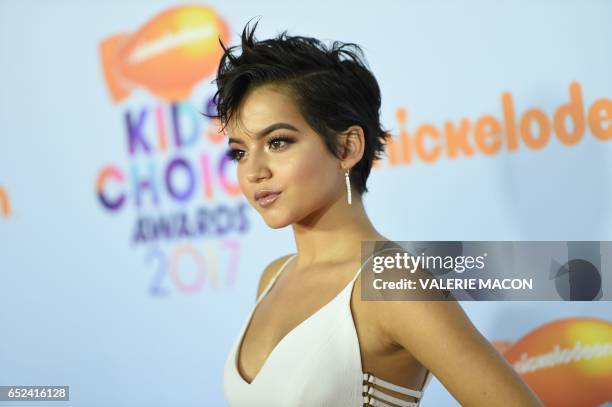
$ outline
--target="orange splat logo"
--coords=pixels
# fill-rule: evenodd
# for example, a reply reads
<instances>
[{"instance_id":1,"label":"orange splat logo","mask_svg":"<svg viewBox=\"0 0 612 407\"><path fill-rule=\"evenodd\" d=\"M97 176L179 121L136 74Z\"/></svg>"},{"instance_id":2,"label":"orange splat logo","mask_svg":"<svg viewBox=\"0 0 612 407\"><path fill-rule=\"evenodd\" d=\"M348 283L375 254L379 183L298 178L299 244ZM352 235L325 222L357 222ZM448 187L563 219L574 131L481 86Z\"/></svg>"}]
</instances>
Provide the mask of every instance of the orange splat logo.
<instances>
[{"instance_id":1,"label":"orange splat logo","mask_svg":"<svg viewBox=\"0 0 612 407\"><path fill-rule=\"evenodd\" d=\"M133 89L139 86L143 87L156 96L168 102L174 102L187 99L196 83L216 72L223 51L219 43L219 38L226 44L229 30L227 25L210 7L193 5L175 7L158 14L133 34L118 34L104 40L100 45L100 52L105 80L113 102L118 103L127 97Z\"/></svg>"},{"instance_id":2,"label":"orange splat logo","mask_svg":"<svg viewBox=\"0 0 612 407\"><path fill-rule=\"evenodd\" d=\"M591 318L572 318L550 322L531 332L513 344L506 341L496 341L492 343L537 394L546 406L598 406L612 399L612 322L604 320Z\"/></svg>"}]
</instances>

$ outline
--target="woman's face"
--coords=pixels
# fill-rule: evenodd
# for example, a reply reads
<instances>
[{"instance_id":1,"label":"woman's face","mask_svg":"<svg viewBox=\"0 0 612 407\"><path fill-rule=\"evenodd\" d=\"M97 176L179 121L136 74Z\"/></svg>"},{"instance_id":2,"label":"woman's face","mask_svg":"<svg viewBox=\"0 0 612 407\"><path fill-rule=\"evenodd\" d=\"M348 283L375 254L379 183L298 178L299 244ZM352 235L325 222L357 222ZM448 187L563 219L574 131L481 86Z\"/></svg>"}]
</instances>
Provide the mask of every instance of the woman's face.
<instances>
[{"instance_id":1,"label":"woman's face","mask_svg":"<svg viewBox=\"0 0 612 407\"><path fill-rule=\"evenodd\" d=\"M342 196L344 176L339 160L331 154L320 137L307 123L300 113L289 95L279 88L268 86L261 86L248 93L242 103L234 119L227 126L231 154L237 162L237 172L240 188L251 204L261 215L268 226L275 228L281 228L296 222L300 222L319 209L329 205ZM277 193L256 201L255 193L268 190Z\"/></svg>"}]
</instances>

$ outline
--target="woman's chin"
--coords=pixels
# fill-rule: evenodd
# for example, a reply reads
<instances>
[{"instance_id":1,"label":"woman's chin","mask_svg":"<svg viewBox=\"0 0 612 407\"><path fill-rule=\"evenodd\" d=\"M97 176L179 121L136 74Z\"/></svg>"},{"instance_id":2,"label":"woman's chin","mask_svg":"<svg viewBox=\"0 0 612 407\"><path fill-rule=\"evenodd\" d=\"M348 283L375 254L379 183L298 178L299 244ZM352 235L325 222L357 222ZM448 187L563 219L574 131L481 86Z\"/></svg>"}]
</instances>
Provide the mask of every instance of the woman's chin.
<instances>
[{"instance_id":1,"label":"woman's chin","mask_svg":"<svg viewBox=\"0 0 612 407\"><path fill-rule=\"evenodd\" d=\"M284 219L283 220L264 217L265 222L270 228L277 229L283 228L291 224L288 220Z\"/></svg>"},{"instance_id":2,"label":"woman's chin","mask_svg":"<svg viewBox=\"0 0 612 407\"><path fill-rule=\"evenodd\" d=\"M267 226L274 229L278 229L283 228L291 224L292 222L290 218L286 216L275 216L271 213L262 214L262 217Z\"/></svg>"}]
</instances>

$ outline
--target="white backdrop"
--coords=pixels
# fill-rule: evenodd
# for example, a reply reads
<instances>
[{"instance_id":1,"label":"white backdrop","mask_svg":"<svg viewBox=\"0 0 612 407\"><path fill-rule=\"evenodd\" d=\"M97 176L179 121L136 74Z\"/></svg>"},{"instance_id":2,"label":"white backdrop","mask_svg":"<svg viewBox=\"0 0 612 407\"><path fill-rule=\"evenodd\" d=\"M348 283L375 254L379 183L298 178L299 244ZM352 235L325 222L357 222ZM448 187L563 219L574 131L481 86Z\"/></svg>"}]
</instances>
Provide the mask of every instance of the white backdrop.
<instances>
[{"instance_id":1,"label":"white backdrop","mask_svg":"<svg viewBox=\"0 0 612 407\"><path fill-rule=\"evenodd\" d=\"M222 370L226 355L253 303L260 272L272 259L295 251L290 228L270 231L243 197L232 195L224 186L236 184L231 168L218 172L221 147L202 137L187 148L161 151L156 140L155 109L170 123L171 106L138 84L121 103L112 101L103 75L99 44L112 35L133 33L162 11L181 3L166 1L49 2L0 1L0 71L3 80L0 102L0 197L11 204L0 218L0 385L69 385L72 406L184 406L223 405ZM612 3L606 1L406 2L329 2L316 0L292 4L269 1L213 1L206 2L229 26L233 45L244 24L252 17L261 16L257 37L266 38L286 29L295 34L360 43L383 92L382 123L397 136L405 128L413 141L419 127L428 122L442 131L447 120L458 125L464 117L472 123L487 113L502 121L501 95L511 92L517 117L535 107L551 119L558 106L569 102L569 85L579 83L586 110L595 100L612 97L612 54L610 50ZM374 223L383 234L396 240L612 240L611 142L596 138L587 124L583 138L573 146L563 145L553 131L543 149L529 148L520 140L518 149L509 153L504 142L497 153L449 158L445 152L431 164L412 156L412 163L392 165L388 159L372 172L365 204ZM487 339L514 341L548 321L572 316L611 319L611 303L487 303L463 302L464 309ZM154 208L149 191L143 194L144 206L138 209L132 192L134 172L147 175L151 164L154 182L164 185L163 170L179 155L201 176L209 173L209 192L199 180L194 195L184 203L169 199L167 191L160 193L161 205ZM209 231L194 237L134 243L135 224L143 216L172 218L184 213L191 221L208 210ZM144 131L153 146L152 154L129 156L126 115L136 118L144 111L148 114ZM118 211L107 210L98 199L96 183L103 169L113 167L124 174L124 182L107 181L104 193L113 198L126 191L128 199ZM197 83L184 105L184 112L200 111L214 90L210 74ZM426 392L423 405L458 405L435 378ZM186 134L196 134L211 125L204 117L181 116ZM403 127L396 117L399 108L408 111ZM189 184L181 172L176 185ZM434 148L430 137L424 147Z\"/></svg>"}]
</instances>

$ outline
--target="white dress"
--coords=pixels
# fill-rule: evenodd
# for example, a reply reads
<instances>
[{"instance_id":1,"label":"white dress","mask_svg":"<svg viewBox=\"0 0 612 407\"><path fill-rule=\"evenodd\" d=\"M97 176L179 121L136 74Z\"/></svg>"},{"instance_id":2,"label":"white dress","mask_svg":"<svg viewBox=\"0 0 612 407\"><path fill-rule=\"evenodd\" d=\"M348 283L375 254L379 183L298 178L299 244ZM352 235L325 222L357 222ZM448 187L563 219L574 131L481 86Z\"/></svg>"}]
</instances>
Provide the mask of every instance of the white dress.
<instances>
[{"instance_id":1,"label":"white dress","mask_svg":"<svg viewBox=\"0 0 612 407\"><path fill-rule=\"evenodd\" d=\"M399 386L362 371L359 342L350 307L352 288L363 266L362 265L347 286L329 302L287 334L272 351L251 383L246 382L238 371L237 362L238 347L257 306L269 291L284 268L295 255L284 263L256 302L227 358L224 369L224 396L231 407L297 407L377 406L388 407L400 406L413 407L419 406L424 390L432 377L429 370L422 389L418 391ZM415 397L419 401L411 402L400 399L373 387L372 384Z\"/></svg>"}]
</instances>

